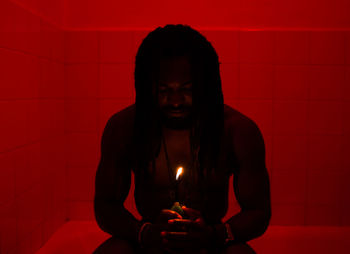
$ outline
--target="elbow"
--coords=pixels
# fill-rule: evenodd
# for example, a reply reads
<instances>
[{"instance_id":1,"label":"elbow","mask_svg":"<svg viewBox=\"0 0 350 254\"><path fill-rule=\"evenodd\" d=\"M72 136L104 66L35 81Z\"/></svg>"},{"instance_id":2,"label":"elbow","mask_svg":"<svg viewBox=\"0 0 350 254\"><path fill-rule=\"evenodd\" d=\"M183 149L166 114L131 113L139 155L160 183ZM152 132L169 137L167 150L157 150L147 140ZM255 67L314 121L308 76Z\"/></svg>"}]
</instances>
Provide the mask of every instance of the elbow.
<instances>
[{"instance_id":1,"label":"elbow","mask_svg":"<svg viewBox=\"0 0 350 254\"><path fill-rule=\"evenodd\" d=\"M95 198L94 201L94 215L97 225L105 232L110 233L108 230L109 211L111 208L107 201L103 199L99 199Z\"/></svg>"},{"instance_id":2,"label":"elbow","mask_svg":"<svg viewBox=\"0 0 350 254\"><path fill-rule=\"evenodd\" d=\"M258 237L262 236L266 231L270 223L271 217L271 212L269 209L268 211L264 211L262 214L261 218L260 229L258 235Z\"/></svg>"},{"instance_id":3,"label":"elbow","mask_svg":"<svg viewBox=\"0 0 350 254\"><path fill-rule=\"evenodd\" d=\"M95 220L98 226L104 231L105 231L104 226L103 220L103 216L101 210L101 202L99 202L95 197L94 202L94 214Z\"/></svg>"},{"instance_id":4,"label":"elbow","mask_svg":"<svg viewBox=\"0 0 350 254\"><path fill-rule=\"evenodd\" d=\"M262 210L255 210L255 215L254 224L253 229L254 227L254 234L253 231L251 236L250 234L249 240L260 237L261 236L265 233L269 225L271 217L271 215L270 211Z\"/></svg>"},{"instance_id":5,"label":"elbow","mask_svg":"<svg viewBox=\"0 0 350 254\"><path fill-rule=\"evenodd\" d=\"M123 205L118 204L115 202L101 198L102 199L96 199L95 197L94 202L94 216L97 224L101 229L103 231L107 233L112 235L116 234L115 230L115 226L118 222L116 218L118 217L118 214L122 213Z\"/></svg>"}]
</instances>

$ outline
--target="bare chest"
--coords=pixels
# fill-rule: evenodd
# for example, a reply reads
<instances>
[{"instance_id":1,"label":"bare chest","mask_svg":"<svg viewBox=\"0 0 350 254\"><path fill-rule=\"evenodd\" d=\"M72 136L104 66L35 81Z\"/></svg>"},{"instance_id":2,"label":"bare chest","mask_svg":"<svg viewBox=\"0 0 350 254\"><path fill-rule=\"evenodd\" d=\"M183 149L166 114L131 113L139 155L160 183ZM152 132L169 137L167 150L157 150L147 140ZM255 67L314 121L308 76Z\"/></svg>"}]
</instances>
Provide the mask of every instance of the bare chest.
<instances>
[{"instance_id":1,"label":"bare chest","mask_svg":"<svg viewBox=\"0 0 350 254\"><path fill-rule=\"evenodd\" d=\"M192 170L193 161L192 160L190 144L188 140L185 137L181 138L179 136L177 140L172 139L168 139L165 144L162 141L160 152L156 158L155 158L153 167L154 173L154 183L160 187L164 187L169 186L176 181L175 176L179 167L183 167L183 175L188 174L189 170Z\"/></svg>"},{"instance_id":2,"label":"bare chest","mask_svg":"<svg viewBox=\"0 0 350 254\"><path fill-rule=\"evenodd\" d=\"M179 167L183 167L182 179L187 179L187 181L195 183L198 179L198 172L195 168L195 162L191 152L190 140L184 137L182 138L179 137L175 139L168 139L165 143L161 141L161 146L159 154L153 161L149 169L152 171L154 187L161 189L171 188L176 181L176 174ZM215 185L215 181L218 185L222 184L222 178L226 178L232 171L232 166L228 157L229 151L226 150L224 140L222 140L221 146L221 152L219 156L219 162L218 166L220 169L216 174L210 177Z\"/></svg>"}]
</instances>

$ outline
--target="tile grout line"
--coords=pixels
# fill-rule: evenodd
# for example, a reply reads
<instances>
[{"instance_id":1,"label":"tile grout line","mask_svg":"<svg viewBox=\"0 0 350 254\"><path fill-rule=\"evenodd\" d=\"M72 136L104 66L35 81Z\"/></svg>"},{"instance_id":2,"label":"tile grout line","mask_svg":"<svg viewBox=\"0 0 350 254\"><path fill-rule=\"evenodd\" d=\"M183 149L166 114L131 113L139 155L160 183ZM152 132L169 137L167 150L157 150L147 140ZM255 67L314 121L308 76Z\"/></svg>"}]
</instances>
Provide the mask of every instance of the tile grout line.
<instances>
[{"instance_id":1,"label":"tile grout line","mask_svg":"<svg viewBox=\"0 0 350 254\"><path fill-rule=\"evenodd\" d=\"M272 42L272 49L273 47L272 54L272 87L271 102L272 106L271 111L271 120L272 118L271 127L271 159L270 157L271 163L271 175L273 175L275 170L273 166L274 150L275 137L274 133L275 125L275 120L276 122L274 111L276 99L276 69L275 56L276 52L275 48L276 40L276 35L277 34L273 33Z\"/></svg>"},{"instance_id":2,"label":"tile grout line","mask_svg":"<svg viewBox=\"0 0 350 254\"><path fill-rule=\"evenodd\" d=\"M310 140L311 142L310 135L310 84L309 73L308 73L306 82L307 86L307 95L306 112L307 118L306 116L307 121L306 136L307 141L306 144L306 161L305 182L305 187L304 206L304 226L307 226L308 222L307 214L309 206L308 202L309 186L310 161ZM308 65L311 62L310 57L311 57L310 52L310 34L311 33L307 32L307 57L306 61Z\"/></svg>"}]
</instances>

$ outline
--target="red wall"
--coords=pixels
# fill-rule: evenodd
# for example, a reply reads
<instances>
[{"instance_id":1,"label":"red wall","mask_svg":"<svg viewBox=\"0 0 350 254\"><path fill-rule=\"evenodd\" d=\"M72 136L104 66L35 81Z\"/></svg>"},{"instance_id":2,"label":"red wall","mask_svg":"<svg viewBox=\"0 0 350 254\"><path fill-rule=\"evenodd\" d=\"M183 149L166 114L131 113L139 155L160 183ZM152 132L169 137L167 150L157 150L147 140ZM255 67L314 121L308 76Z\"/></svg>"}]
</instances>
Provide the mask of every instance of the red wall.
<instances>
[{"instance_id":1,"label":"red wall","mask_svg":"<svg viewBox=\"0 0 350 254\"><path fill-rule=\"evenodd\" d=\"M0 221L0 254L15 251L22 253L34 253L66 219L93 219L94 179L100 156L100 138L106 122L111 115L134 102L133 74L135 53L142 39L151 30L136 27L153 27L173 22L183 22L198 28L213 44L219 54L225 102L253 119L262 131L266 146L266 162L270 177L272 201L272 225L328 225L339 226L350 225L350 192L347 181L350 177L348 156L350 139L350 41L349 18L345 15L350 3L346 1L316 3L297 1L289 4L284 1L261 1L215 5L195 5L190 1L184 10L179 2L162 12L156 1L141 5L117 6L115 1L80 1L53 1L51 5L41 0L0 1L0 120ZM229 212L224 219L239 211L231 186ZM132 188L125 205L139 218L133 201ZM263 29L247 29L253 27Z\"/></svg>"},{"instance_id":2,"label":"red wall","mask_svg":"<svg viewBox=\"0 0 350 254\"><path fill-rule=\"evenodd\" d=\"M57 26L62 27L63 23L64 11L64 1L62 0L48 0L50 1L44 0L7 0L5 1L10 1L23 8L28 12L33 14L38 17L46 21Z\"/></svg>"},{"instance_id":3,"label":"red wall","mask_svg":"<svg viewBox=\"0 0 350 254\"><path fill-rule=\"evenodd\" d=\"M0 1L0 129L0 253L33 253L64 223L67 216L65 162L66 149L64 127L64 75L63 32L55 26L40 17L29 10L10 1Z\"/></svg>"},{"instance_id":4,"label":"red wall","mask_svg":"<svg viewBox=\"0 0 350 254\"><path fill-rule=\"evenodd\" d=\"M89 29L100 29L122 27L152 27L166 24L167 23L186 23L198 27L236 27L249 28L264 27L285 28L289 27L304 28L350 28L350 2L347 0L292 0L248 0L196 0L190 1L186 0L168 1L160 0L136 1L92 0L76 1L65 0L66 6L64 18L64 24L66 28Z\"/></svg>"}]
</instances>

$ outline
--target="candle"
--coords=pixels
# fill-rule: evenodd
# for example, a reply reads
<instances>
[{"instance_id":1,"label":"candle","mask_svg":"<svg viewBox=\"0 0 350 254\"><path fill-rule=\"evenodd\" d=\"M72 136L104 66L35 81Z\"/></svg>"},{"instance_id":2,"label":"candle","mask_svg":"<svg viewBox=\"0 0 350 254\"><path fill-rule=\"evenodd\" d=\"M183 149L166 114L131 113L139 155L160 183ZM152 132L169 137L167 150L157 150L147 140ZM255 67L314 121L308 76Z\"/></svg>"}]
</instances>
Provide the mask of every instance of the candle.
<instances>
[{"instance_id":1,"label":"candle","mask_svg":"<svg viewBox=\"0 0 350 254\"><path fill-rule=\"evenodd\" d=\"M179 188L179 184L181 179L180 176L181 176L183 172L183 168L182 167L178 167L176 175L176 178L175 201L171 209L172 210L178 213L182 216L184 216L184 212L179 201L178 202L179 198L178 196Z\"/></svg>"}]
</instances>

